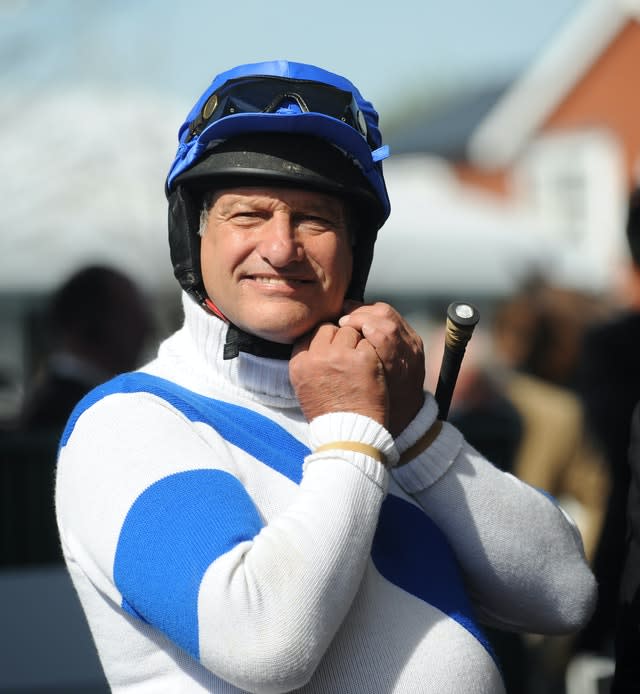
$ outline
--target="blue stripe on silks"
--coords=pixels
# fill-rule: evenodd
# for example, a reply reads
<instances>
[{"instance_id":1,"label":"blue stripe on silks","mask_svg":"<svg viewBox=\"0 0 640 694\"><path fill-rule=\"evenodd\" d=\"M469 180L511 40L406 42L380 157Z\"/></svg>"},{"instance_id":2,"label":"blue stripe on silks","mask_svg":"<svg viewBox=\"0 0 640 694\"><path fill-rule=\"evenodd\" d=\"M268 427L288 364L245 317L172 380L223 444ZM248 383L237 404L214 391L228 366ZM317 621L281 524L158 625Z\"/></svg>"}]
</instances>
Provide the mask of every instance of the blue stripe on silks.
<instances>
[{"instance_id":1,"label":"blue stripe on silks","mask_svg":"<svg viewBox=\"0 0 640 694\"><path fill-rule=\"evenodd\" d=\"M273 421L244 407L205 397L164 379L140 372L135 372L119 376L96 388L83 398L73 411L62 436L60 448L66 444L80 416L91 406L108 395L119 393L147 392L167 401L191 421L207 423L224 438L296 483L301 481L303 459L311 450Z\"/></svg>"},{"instance_id":2,"label":"blue stripe on silks","mask_svg":"<svg viewBox=\"0 0 640 694\"><path fill-rule=\"evenodd\" d=\"M440 610L456 621L475 636L495 659L489 641L475 621L471 604L465 590L456 558L443 533L423 511L412 504L390 493L383 503L372 547L372 559L377 569L387 580Z\"/></svg>"},{"instance_id":3,"label":"blue stripe on silks","mask_svg":"<svg viewBox=\"0 0 640 694\"><path fill-rule=\"evenodd\" d=\"M262 527L261 519L252 501L238 480L228 473L217 470L193 470L172 475L158 481L145 490L131 506L121 530L114 561L114 582L124 597L122 608L158 628L195 658L199 659L198 594L204 573L213 561L243 541L252 540Z\"/></svg>"},{"instance_id":4,"label":"blue stripe on silks","mask_svg":"<svg viewBox=\"0 0 640 694\"><path fill-rule=\"evenodd\" d=\"M384 501L372 549L372 558L378 570L388 580L418 598L435 606L473 633L493 655L488 642L474 620L470 603L466 595L455 557L442 532L422 511L408 502L389 494ZM66 444L78 419L86 409L108 395L118 393L149 392L167 401L190 420L209 424L224 438L296 483L301 482L303 461L309 449L270 419L245 408L202 396L163 379L139 371L117 377L90 392L78 405L72 414L62 437L61 447ZM146 618L135 606L124 605L125 609ZM192 472L224 476L220 471L208 470ZM215 559L215 549L208 558L203 554L201 563ZM183 526L188 538L191 531L191 521ZM185 645L192 652L197 646L192 643ZM219 506L221 518L228 510ZM191 593L197 602L197 593L191 586ZM241 489L240 482L227 475ZM161 575L158 586L166 580ZM182 633L193 630L193 624ZM126 545L135 549L135 542ZM198 619L195 611L192 619Z\"/></svg>"}]
</instances>

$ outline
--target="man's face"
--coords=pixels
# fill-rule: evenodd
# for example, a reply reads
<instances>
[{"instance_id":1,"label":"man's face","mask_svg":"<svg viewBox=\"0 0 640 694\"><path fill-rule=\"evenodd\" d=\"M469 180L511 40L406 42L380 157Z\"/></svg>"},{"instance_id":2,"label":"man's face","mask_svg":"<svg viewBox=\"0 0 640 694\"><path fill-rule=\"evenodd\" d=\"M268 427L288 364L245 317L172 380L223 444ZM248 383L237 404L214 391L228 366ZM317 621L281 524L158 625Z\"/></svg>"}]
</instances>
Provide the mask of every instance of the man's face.
<instances>
[{"instance_id":1,"label":"man's face","mask_svg":"<svg viewBox=\"0 0 640 694\"><path fill-rule=\"evenodd\" d=\"M339 315L351 277L352 253L345 204L336 197L318 192L274 187L242 187L216 192L201 241L201 265L205 287L210 298L228 319L246 332L280 343L291 343L321 322L335 319Z\"/></svg>"}]
</instances>

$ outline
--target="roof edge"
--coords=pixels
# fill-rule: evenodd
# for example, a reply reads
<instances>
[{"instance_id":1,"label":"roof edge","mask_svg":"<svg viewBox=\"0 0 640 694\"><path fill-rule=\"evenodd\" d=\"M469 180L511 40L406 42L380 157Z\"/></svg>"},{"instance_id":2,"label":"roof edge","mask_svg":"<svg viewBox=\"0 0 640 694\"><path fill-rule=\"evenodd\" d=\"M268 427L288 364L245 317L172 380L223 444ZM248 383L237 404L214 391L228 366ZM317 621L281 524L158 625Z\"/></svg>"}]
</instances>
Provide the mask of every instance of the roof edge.
<instances>
[{"instance_id":1,"label":"roof edge","mask_svg":"<svg viewBox=\"0 0 640 694\"><path fill-rule=\"evenodd\" d=\"M551 43L497 103L473 132L468 145L469 162L486 169L504 168L510 164L531 136L561 99L591 66L629 19L640 21L640 0L589 0L568 22Z\"/></svg>"}]
</instances>

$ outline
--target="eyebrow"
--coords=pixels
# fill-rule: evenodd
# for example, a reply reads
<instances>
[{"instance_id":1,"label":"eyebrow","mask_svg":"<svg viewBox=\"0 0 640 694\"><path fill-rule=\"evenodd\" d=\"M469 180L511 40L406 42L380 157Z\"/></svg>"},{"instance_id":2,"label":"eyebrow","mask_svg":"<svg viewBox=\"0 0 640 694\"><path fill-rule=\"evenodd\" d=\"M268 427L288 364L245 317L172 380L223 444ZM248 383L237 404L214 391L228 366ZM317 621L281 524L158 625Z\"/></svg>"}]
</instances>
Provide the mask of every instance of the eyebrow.
<instances>
[{"instance_id":1,"label":"eyebrow","mask_svg":"<svg viewBox=\"0 0 640 694\"><path fill-rule=\"evenodd\" d=\"M314 197L305 198L301 201L292 204L286 203L292 210L293 214L304 213L309 213L320 216L325 216L329 215L338 217L345 222L347 221L347 206L341 201L326 195L321 201ZM228 211L237 206L249 208L259 206L264 202L266 207L270 207L273 201L272 197L256 194L251 196L241 195L233 196L221 206L221 211Z\"/></svg>"}]
</instances>

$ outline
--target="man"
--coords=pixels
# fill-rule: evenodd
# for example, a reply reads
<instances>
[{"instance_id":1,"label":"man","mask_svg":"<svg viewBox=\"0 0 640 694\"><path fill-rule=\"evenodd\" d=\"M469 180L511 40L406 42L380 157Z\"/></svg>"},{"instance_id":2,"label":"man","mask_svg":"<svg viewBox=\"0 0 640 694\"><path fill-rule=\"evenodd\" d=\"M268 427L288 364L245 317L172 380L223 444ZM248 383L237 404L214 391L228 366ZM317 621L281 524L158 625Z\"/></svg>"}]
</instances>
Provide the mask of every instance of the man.
<instances>
[{"instance_id":1,"label":"man","mask_svg":"<svg viewBox=\"0 0 640 694\"><path fill-rule=\"evenodd\" d=\"M628 250L628 277L624 297L626 305L605 320L595 323L585 334L582 346L578 384L578 391L584 402L587 426L603 453L611 481L611 488L605 506L604 520L593 563L594 572L598 580L598 601L592 617L580 636L577 646L578 651L612 657L613 653L620 585L625 557L626 515L630 483L629 449L632 413L640 397L640 361L637 356L640 342L640 187L631 192L628 200L625 230Z\"/></svg>"},{"instance_id":2,"label":"man","mask_svg":"<svg viewBox=\"0 0 640 694\"><path fill-rule=\"evenodd\" d=\"M91 393L72 416L61 443L57 483L58 522L65 558L88 618L108 680L115 691L184 692L504 692L499 667L476 621L514 630L561 632L577 629L589 615L595 589L575 528L549 498L499 471L468 446L454 427L437 421L437 404L423 389L424 357L419 336L391 306L361 303L376 236L390 209L380 162L388 153L381 143L377 113L348 80L310 65L279 61L238 67L216 77L181 127L178 153L167 180L170 244L175 272L184 290L185 326L163 343L154 362Z\"/></svg>"},{"instance_id":3,"label":"man","mask_svg":"<svg viewBox=\"0 0 640 694\"><path fill-rule=\"evenodd\" d=\"M610 493L606 502L605 517L592 568L598 580L598 600L592 617L580 636L577 646L578 656L586 664L593 657L606 660L615 671L611 692L635 692L638 680L637 647L639 640L639 598L640 570L637 562L639 537L638 516L638 418L637 405L640 398L640 362L637 357L640 340L640 187L636 187L629 195L625 229L628 252L627 279L624 295L625 305L606 320L597 323L586 333L583 345L579 385L585 404L588 424L603 452L612 482Z\"/></svg>"},{"instance_id":4,"label":"man","mask_svg":"<svg viewBox=\"0 0 640 694\"><path fill-rule=\"evenodd\" d=\"M30 387L17 425L25 434L45 430L55 431L58 438L77 402L96 385L122 372L140 365L146 342L152 334L152 319L140 288L125 274L109 266L90 265L74 272L53 294L46 313L45 329L49 354L44 367Z\"/></svg>"},{"instance_id":5,"label":"man","mask_svg":"<svg viewBox=\"0 0 640 694\"><path fill-rule=\"evenodd\" d=\"M612 694L631 694L637 689L640 673L637 654L640 647L640 402L633 411L630 432L629 462L630 468L630 482L627 509L627 527L624 563L622 568L615 643L615 670L611 690Z\"/></svg>"}]
</instances>

